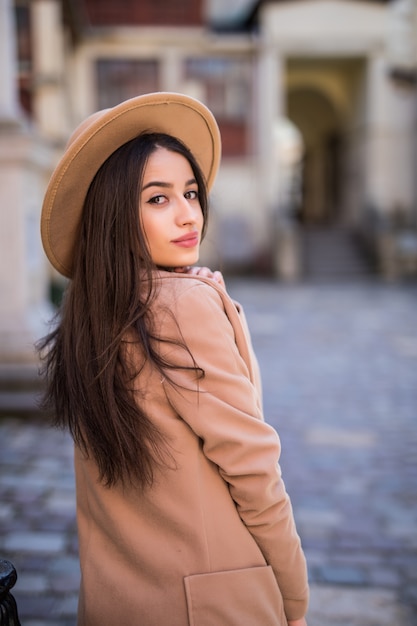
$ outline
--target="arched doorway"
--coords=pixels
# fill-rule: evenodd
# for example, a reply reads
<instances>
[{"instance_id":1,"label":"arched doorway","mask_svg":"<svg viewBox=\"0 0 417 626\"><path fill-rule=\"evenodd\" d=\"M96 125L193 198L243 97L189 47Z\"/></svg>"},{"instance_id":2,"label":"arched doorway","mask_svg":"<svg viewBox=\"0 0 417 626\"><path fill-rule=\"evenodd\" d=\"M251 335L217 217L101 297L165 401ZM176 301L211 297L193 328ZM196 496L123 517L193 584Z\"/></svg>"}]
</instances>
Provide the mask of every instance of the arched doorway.
<instances>
[{"instance_id":1,"label":"arched doorway","mask_svg":"<svg viewBox=\"0 0 417 626\"><path fill-rule=\"evenodd\" d=\"M348 205L354 201L351 195L345 193L347 177L351 167L350 161L355 151L352 147L358 139L357 132L363 122L364 80L366 69L366 60L362 58L288 58L286 66L286 114L301 132L305 146L303 183L304 189L301 217L307 223L323 223L348 222L351 216L357 214L356 208Z\"/></svg>"},{"instance_id":2,"label":"arched doorway","mask_svg":"<svg viewBox=\"0 0 417 626\"><path fill-rule=\"evenodd\" d=\"M359 194L352 193L352 176L357 168L357 158L361 145L360 130L363 118L365 59L355 58L313 58L288 59L286 73L286 112L289 119L298 129L302 137L304 148L301 170L301 191L299 205L293 207L293 215L299 225L303 251L302 268L304 275L310 275L320 268L334 274L355 273L364 268L360 253L354 239L355 220L362 208ZM355 186L360 187L360 179Z\"/></svg>"},{"instance_id":3,"label":"arched doorway","mask_svg":"<svg viewBox=\"0 0 417 626\"><path fill-rule=\"evenodd\" d=\"M297 88L288 94L288 116L300 131L304 142L304 152L302 162L302 183L301 204L297 209L298 217L302 223L311 224L335 223L340 213L340 172L341 124L338 115L328 98L317 90L305 88Z\"/></svg>"}]
</instances>

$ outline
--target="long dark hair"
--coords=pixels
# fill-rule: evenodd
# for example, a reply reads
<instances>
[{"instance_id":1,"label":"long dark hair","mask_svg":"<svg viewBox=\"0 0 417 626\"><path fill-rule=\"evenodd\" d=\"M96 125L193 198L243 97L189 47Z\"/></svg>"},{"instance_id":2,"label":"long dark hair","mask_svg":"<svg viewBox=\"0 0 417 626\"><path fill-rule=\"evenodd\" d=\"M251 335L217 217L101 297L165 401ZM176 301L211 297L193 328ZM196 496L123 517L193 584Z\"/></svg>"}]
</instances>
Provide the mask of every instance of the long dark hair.
<instances>
[{"instance_id":1,"label":"long dark hair","mask_svg":"<svg viewBox=\"0 0 417 626\"><path fill-rule=\"evenodd\" d=\"M168 444L134 398L131 382L139 372L133 370L126 356L126 336L138 343L144 358L155 366L164 378L172 365L162 360L155 346L155 338L152 334L151 306L154 295L153 271L155 267L150 255L139 214L140 194L145 166L151 154L159 147L181 154L188 160L197 182L200 203L204 219L203 235L207 224L208 208L207 190L203 174L191 152L176 138L161 133L145 133L123 145L109 157L97 172L86 197L74 253L73 276L66 290L54 330L40 342L38 347L44 360L44 372L47 384L43 407L52 410L54 425L69 429L76 444L86 456L94 459L97 464L101 480L106 486L135 481L143 488L153 483L155 465L166 465Z\"/></svg>"}]
</instances>

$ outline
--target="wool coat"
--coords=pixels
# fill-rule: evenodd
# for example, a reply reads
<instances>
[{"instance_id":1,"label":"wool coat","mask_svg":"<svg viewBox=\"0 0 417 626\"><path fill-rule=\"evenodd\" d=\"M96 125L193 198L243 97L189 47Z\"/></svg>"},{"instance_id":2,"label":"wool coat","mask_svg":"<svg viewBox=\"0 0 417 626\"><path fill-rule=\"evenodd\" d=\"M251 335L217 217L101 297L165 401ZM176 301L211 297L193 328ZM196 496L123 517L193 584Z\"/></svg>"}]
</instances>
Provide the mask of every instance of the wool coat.
<instances>
[{"instance_id":1,"label":"wool coat","mask_svg":"<svg viewBox=\"0 0 417 626\"><path fill-rule=\"evenodd\" d=\"M213 280L187 275L160 271L156 275L156 297L152 307L155 333L164 341L157 342L160 353L177 367L163 376L145 361L137 344L130 349L140 371L135 382L137 400L166 438L168 453L165 467L156 468L153 486L143 491L133 485L108 488L100 484L96 464L75 448L77 508L81 573L78 626L285 626L288 620L305 616L308 599L306 564L279 466L280 444L277 432L263 420L259 374L242 308ZM204 376L199 375L196 366L204 371Z\"/></svg>"}]
</instances>

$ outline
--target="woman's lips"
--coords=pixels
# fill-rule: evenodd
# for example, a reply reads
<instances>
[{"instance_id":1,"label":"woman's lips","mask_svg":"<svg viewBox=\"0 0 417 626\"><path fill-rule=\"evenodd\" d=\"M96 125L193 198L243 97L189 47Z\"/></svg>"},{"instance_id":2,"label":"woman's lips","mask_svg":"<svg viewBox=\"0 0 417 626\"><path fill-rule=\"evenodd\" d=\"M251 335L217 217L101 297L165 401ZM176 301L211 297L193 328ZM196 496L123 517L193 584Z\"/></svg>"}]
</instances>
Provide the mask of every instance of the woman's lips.
<instances>
[{"instance_id":1,"label":"woman's lips","mask_svg":"<svg viewBox=\"0 0 417 626\"><path fill-rule=\"evenodd\" d=\"M181 247L189 248L194 247L198 244L199 240L199 236L197 232L192 232L194 233L189 233L181 237L174 240L172 240L172 243Z\"/></svg>"}]
</instances>

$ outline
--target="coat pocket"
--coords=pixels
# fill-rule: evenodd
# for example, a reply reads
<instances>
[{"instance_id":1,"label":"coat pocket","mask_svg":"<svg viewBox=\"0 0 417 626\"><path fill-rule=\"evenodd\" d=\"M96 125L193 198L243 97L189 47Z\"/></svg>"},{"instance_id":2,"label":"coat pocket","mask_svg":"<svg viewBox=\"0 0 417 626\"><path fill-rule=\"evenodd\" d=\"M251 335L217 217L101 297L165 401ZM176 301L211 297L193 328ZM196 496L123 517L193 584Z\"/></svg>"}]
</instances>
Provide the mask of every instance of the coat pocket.
<instances>
[{"instance_id":1,"label":"coat pocket","mask_svg":"<svg viewBox=\"0 0 417 626\"><path fill-rule=\"evenodd\" d=\"M274 575L271 566L258 566L249 568L211 573L191 575L184 578L187 602L189 622L190 626L287 626L283 605L283 600Z\"/></svg>"}]
</instances>

